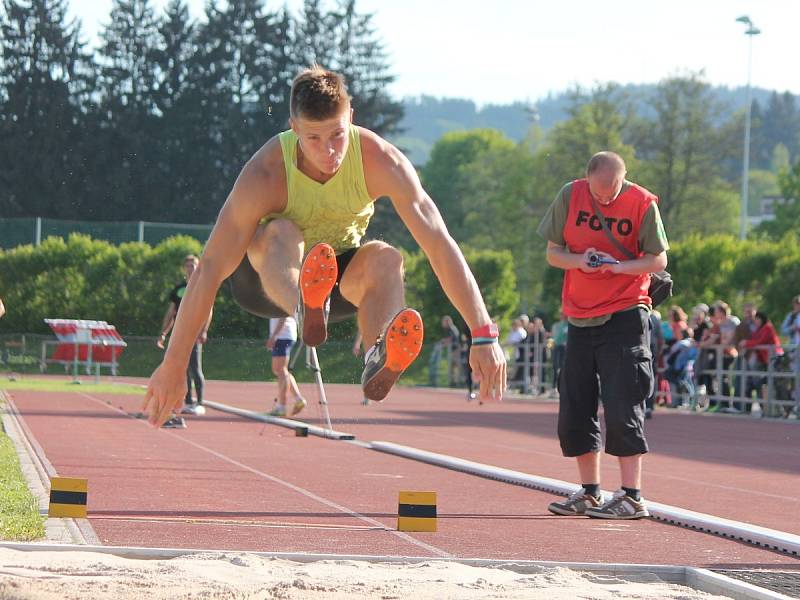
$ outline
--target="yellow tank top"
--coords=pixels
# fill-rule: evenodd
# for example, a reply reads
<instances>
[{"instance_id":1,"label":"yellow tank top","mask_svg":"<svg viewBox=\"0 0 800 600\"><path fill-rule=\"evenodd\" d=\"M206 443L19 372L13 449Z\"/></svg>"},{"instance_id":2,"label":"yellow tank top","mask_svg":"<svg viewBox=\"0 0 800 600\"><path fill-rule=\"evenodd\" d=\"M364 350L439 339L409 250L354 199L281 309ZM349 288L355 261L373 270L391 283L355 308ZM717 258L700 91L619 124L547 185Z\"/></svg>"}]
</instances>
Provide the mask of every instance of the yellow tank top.
<instances>
[{"instance_id":1,"label":"yellow tank top","mask_svg":"<svg viewBox=\"0 0 800 600\"><path fill-rule=\"evenodd\" d=\"M286 174L288 198L286 209L282 213L268 216L264 221L280 218L285 218L295 223L303 233L306 250L318 242L328 242L338 254L350 249L358 247L374 211L373 199L368 194L364 175L359 133L355 126L350 125L349 136L349 146L343 162L336 174L324 184L316 181L297 169L297 136L291 129L279 134Z\"/></svg>"}]
</instances>

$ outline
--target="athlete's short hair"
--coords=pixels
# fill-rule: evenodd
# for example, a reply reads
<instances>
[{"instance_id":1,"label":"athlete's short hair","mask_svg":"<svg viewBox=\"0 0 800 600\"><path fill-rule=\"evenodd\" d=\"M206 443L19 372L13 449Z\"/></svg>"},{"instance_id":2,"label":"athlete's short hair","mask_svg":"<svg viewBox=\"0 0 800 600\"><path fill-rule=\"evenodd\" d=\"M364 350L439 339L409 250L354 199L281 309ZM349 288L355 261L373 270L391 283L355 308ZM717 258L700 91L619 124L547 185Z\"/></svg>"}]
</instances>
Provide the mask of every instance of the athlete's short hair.
<instances>
[{"instance_id":1,"label":"athlete's short hair","mask_svg":"<svg viewBox=\"0 0 800 600\"><path fill-rule=\"evenodd\" d=\"M292 83L290 99L290 116L296 118L301 116L311 120L323 120L337 116L346 107L350 106L350 98L343 75L326 69L317 64L314 64L297 75Z\"/></svg>"},{"instance_id":2,"label":"athlete's short hair","mask_svg":"<svg viewBox=\"0 0 800 600\"><path fill-rule=\"evenodd\" d=\"M199 258L195 255L193 254L190 254L186 255L183 262L185 263L190 261L195 263L199 262Z\"/></svg>"}]
</instances>

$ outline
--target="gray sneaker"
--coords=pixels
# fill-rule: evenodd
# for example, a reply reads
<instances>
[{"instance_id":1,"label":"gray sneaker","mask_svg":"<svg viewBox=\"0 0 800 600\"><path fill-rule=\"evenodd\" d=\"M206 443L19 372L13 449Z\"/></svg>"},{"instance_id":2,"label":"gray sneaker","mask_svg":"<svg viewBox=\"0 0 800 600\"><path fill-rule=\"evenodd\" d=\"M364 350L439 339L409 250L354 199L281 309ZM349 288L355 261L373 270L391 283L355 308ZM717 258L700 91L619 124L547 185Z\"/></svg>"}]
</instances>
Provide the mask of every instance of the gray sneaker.
<instances>
[{"instance_id":1,"label":"gray sneaker","mask_svg":"<svg viewBox=\"0 0 800 600\"><path fill-rule=\"evenodd\" d=\"M548 510L554 514L570 516L584 515L589 508L599 507L602 503L602 499L586 493L585 488L581 488L570 495L566 500L559 502L553 502L548 506Z\"/></svg>"},{"instance_id":2,"label":"gray sneaker","mask_svg":"<svg viewBox=\"0 0 800 600\"><path fill-rule=\"evenodd\" d=\"M277 403L277 400L273 407L267 414L267 416L280 417L286 417L286 407L283 405Z\"/></svg>"},{"instance_id":3,"label":"gray sneaker","mask_svg":"<svg viewBox=\"0 0 800 600\"><path fill-rule=\"evenodd\" d=\"M635 500L629 496L622 490L618 490L612 497L612 498L599 507L587 508L585 512L586 516L594 518L625 520L638 519L650 516L643 499Z\"/></svg>"},{"instance_id":4,"label":"gray sneaker","mask_svg":"<svg viewBox=\"0 0 800 600\"><path fill-rule=\"evenodd\" d=\"M421 349L424 335L422 318L415 309L405 308L396 314L378 339L375 347L365 365L361 380L364 398L375 401L383 400L401 375L417 357Z\"/></svg>"},{"instance_id":5,"label":"gray sneaker","mask_svg":"<svg viewBox=\"0 0 800 600\"><path fill-rule=\"evenodd\" d=\"M181 414L196 415L205 415L206 411L205 407L201 404L197 403L192 403L184 406L181 411Z\"/></svg>"}]
</instances>

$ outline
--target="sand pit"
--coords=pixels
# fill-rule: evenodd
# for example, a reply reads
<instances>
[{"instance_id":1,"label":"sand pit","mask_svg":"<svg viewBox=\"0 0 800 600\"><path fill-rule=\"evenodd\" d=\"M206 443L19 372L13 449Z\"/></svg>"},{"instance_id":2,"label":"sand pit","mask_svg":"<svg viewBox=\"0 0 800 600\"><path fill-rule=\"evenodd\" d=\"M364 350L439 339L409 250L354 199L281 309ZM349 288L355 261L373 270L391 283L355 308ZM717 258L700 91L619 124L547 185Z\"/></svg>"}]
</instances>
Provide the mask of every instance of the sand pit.
<instances>
[{"instance_id":1,"label":"sand pit","mask_svg":"<svg viewBox=\"0 0 800 600\"><path fill-rule=\"evenodd\" d=\"M526 567L523 573L504 568L479 567L435 560L411 564L382 563L348 560L324 560L306 563L237 552L187 555L165 560L133 559L98 553L74 551L24 551L0 548L0 600L59 599L224 598L249 600L272 599L382 599L526 599L559 600L586 599L696 599L725 598L663 581L653 574L642 574L623 579L617 576L574 571L563 567L537 566Z\"/></svg>"}]
</instances>

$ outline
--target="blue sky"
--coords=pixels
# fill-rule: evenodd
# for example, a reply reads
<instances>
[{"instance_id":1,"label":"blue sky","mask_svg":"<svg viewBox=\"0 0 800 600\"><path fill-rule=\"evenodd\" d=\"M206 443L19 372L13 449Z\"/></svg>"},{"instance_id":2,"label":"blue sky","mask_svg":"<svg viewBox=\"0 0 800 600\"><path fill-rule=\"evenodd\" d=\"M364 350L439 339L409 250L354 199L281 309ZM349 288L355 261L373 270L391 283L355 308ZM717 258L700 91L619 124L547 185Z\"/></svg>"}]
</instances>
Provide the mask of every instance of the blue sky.
<instances>
[{"instance_id":1,"label":"blue sky","mask_svg":"<svg viewBox=\"0 0 800 600\"><path fill-rule=\"evenodd\" d=\"M763 33L753 38L752 84L756 86L800 94L800 35L796 34L800 17L800 0L556 0L359 0L359 11L374 13L373 21L385 44L397 79L389 91L396 97L421 95L470 98L479 104L537 100L551 92L560 92L575 84L591 86L598 82L651 83L671 75L703 70L709 83L734 87L747 83L748 38L744 26L735 19L746 14ZM94 43L102 23L108 22L112 0L69 0L72 15L80 18L88 39ZM188 0L193 16L202 18L205 0ZM301 0L285 2L294 11L302 4ZM152 0L158 10L167 0ZM269 9L285 3L266 1Z\"/></svg>"}]
</instances>

